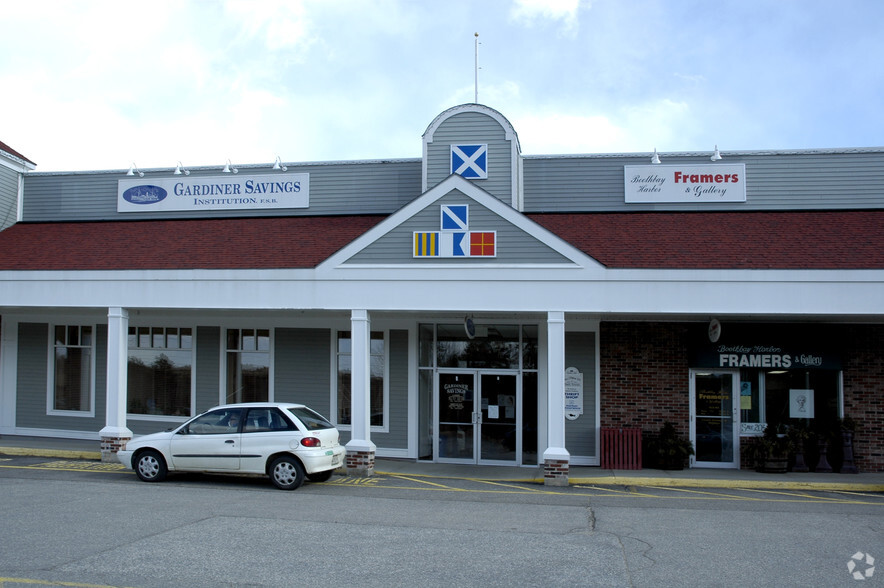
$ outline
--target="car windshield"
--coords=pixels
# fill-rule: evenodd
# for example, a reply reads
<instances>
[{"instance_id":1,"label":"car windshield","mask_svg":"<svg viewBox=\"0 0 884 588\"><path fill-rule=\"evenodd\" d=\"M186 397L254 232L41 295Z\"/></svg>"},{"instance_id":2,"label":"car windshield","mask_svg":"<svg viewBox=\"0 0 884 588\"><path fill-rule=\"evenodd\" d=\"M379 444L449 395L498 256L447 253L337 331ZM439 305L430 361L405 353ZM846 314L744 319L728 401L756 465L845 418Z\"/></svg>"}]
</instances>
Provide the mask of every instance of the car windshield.
<instances>
[{"instance_id":1,"label":"car windshield","mask_svg":"<svg viewBox=\"0 0 884 588\"><path fill-rule=\"evenodd\" d=\"M288 409L288 411L298 418L309 431L334 428L332 424L322 416L310 409L305 407L293 407Z\"/></svg>"}]
</instances>

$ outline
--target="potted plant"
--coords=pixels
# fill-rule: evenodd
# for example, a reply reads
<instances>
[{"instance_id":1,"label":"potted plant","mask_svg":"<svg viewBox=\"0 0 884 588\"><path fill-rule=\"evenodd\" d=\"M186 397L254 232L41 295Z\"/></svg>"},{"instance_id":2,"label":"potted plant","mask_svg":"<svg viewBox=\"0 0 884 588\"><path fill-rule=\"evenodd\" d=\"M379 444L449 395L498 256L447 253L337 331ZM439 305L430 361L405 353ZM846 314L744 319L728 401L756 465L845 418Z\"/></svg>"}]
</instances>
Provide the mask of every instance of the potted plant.
<instances>
[{"instance_id":1,"label":"potted plant","mask_svg":"<svg viewBox=\"0 0 884 588\"><path fill-rule=\"evenodd\" d=\"M800 420L798 423L789 427L787 433L787 437L790 443L791 447L795 454L795 460L791 471L798 472L810 472L809 468L806 464L804 456L805 444L810 436L810 432L804 420Z\"/></svg>"},{"instance_id":2,"label":"potted plant","mask_svg":"<svg viewBox=\"0 0 884 588\"><path fill-rule=\"evenodd\" d=\"M858 470L854 462L854 455L853 446L854 438L857 428L856 422L848 415L843 418L840 422L840 427L842 440L843 454L843 462L840 471L842 473L846 473L857 474Z\"/></svg>"},{"instance_id":3,"label":"potted plant","mask_svg":"<svg viewBox=\"0 0 884 588\"><path fill-rule=\"evenodd\" d=\"M791 444L789 439L785 433L778 427L767 425L764 430L762 437L758 439L756 446L756 466L759 471L770 473L784 473L788 471L788 463Z\"/></svg>"},{"instance_id":4,"label":"potted plant","mask_svg":"<svg viewBox=\"0 0 884 588\"><path fill-rule=\"evenodd\" d=\"M694 448L690 441L680 436L671 422L665 422L656 437L649 442L648 447L649 452L656 466L661 469L672 470L683 470L687 459L694 454Z\"/></svg>"}]
</instances>

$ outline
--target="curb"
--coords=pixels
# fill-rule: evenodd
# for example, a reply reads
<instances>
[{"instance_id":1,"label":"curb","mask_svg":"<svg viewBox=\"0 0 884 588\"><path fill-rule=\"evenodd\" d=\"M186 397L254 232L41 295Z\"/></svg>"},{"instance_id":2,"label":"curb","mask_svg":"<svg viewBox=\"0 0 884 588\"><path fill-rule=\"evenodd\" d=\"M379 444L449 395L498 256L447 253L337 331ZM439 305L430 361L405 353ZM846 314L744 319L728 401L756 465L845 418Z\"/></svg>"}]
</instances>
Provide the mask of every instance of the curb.
<instances>
[{"instance_id":1,"label":"curb","mask_svg":"<svg viewBox=\"0 0 884 588\"><path fill-rule=\"evenodd\" d=\"M686 488L754 489L765 490L795 490L884 492L884 484L866 483L834 482L771 481L753 480L688 479L666 479L647 477L623 477L610 476L597 478L570 478L570 484L589 485L607 485Z\"/></svg>"},{"instance_id":2,"label":"curb","mask_svg":"<svg viewBox=\"0 0 884 588\"><path fill-rule=\"evenodd\" d=\"M653 487L727 489L789 490L800 491L804 490L866 492L884 492L884 484L868 483L782 481L750 480L693 479L678 479L632 476L601 476L599 477L574 477L569 479L569 486L582 485L611 486L634 486ZM543 484L545 479L536 477L492 479L472 476L452 476L391 472L376 470L375 474L396 477L406 476L420 478L471 480L476 481Z\"/></svg>"},{"instance_id":3,"label":"curb","mask_svg":"<svg viewBox=\"0 0 884 588\"><path fill-rule=\"evenodd\" d=\"M676 488L706 488L731 489L840 491L855 492L884 492L884 484L873 483L831 482L820 482L749 480L693 479L682 479L630 476L601 476L597 477L573 477L569 479L569 486L581 485L667 487ZM75 459L101 461L101 451L39 449L35 448L9 447L0 446L0 455ZM543 478L533 477L498 479L469 476L446 476L376 470L376 474L395 477L402 476L443 479L456 479L481 481L543 484Z\"/></svg>"},{"instance_id":4,"label":"curb","mask_svg":"<svg viewBox=\"0 0 884 588\"><path fill-rule=\"evenodd\" d=\"M92 460L101 461L101 451L56 450L13 447L4 447L0 446L0 454L19 456L62 458Z\"/></svg>"}]
</instances>

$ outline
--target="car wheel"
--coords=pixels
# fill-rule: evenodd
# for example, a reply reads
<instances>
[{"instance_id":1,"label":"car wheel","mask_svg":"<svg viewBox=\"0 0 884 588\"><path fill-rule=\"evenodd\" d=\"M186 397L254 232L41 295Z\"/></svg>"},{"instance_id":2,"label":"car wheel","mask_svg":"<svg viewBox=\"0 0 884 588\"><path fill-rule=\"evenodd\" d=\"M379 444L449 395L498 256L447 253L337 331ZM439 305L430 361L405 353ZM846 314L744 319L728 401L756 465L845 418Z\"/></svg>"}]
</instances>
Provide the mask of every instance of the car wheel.
<instances>
[{"instance_id":1,"label":"car wheel","mask_svg":"<svg viewBox=\"0 0 884 588\"><path fill-rule=\"evenodd\" d=\"M167 472L167 467L164 459L159 452L153 450L149 450L138 454L134 468L137 475L142 481L149 482L159 482L165 479Z\"/></svg>"},{"instance_id":2,"label":"car wheel","mask_svg":"<svg viewBox=\"0 0 884 588\"><path fill-rule=\"evenodd\" d=\"M269 473L271 480L276 487L283 490L292 490L296 489L302 485L304 480L305 476L302 466L295 458L287 456L282 456L272 462Z\"/></svg>"},{"instance_id":3,"label":"car wheel","mask_svg":"<svg viewBox=\"0 0 884 588\"><path fill-rule=\"evenodd\" d=\"M325 470L327 471L318 472L311 474L307 474L307 479L311 482L325 482L329 480L333 474L335 470Z\"/></svg>"}]
</instances>

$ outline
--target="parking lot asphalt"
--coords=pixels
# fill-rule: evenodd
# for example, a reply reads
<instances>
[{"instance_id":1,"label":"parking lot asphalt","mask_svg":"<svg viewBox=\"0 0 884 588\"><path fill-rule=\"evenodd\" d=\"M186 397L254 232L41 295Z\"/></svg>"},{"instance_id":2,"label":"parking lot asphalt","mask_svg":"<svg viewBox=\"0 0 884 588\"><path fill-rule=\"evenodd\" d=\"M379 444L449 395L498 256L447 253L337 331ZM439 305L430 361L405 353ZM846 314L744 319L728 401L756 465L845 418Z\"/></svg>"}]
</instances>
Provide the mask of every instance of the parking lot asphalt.
<instances>
[{"instance_id":1,"label":"parking lot asphalt","mask_svg":"<svg viewBox=\"0 0 884 588\"><path fill-rule=\"evenodd\" d=\"M871 492L884 492L884 473L841 474L837 473L803 473L791 472L780 474L761 473L752 470L689 468L682 470L614 470L588 466L572 466L569 478L570 485L583 484L621 486L660 486L664 487L805 490ZM375 472L379 475L415 476L427 479L460 479L543 483L543 473L539 467L519 467L430 463L407 459L376 458ZM2 435L0 439L0 454L100 461L101 457L97 441Z\"/></svg>"}]
</instances>

